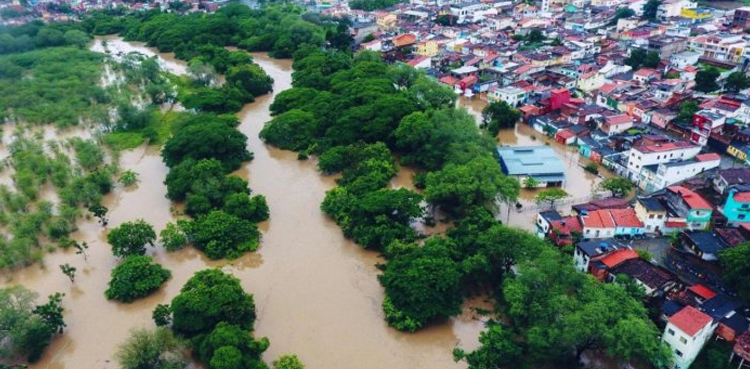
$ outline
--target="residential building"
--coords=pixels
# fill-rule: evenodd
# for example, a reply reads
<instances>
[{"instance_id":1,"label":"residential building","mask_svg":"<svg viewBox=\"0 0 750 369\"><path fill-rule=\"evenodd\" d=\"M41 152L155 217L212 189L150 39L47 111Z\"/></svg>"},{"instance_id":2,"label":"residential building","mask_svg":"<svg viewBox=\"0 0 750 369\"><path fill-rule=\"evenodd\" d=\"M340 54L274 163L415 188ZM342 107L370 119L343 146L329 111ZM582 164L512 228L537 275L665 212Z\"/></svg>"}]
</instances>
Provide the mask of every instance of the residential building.
<instances>
[{"instance_id":1,"label":"residential building","mask_svg":"<svg viewBox=\"0 0 750 369\"><path fill-rule=\"evenodd\" d=\"M708 261L714 261L718 260L718 255L720 251L726 248L726 244L718 237L714 233L706 231L686 231L681 234L681 245L687 250L702 259Z\"/></svg>"},{"instance_id":2,"label":"residential building","mask_svg":"<svg viewBox=\"0 0 750 369\"><path fill-rule=\"evenodd\" d=\"M673 212L682 219L684 219L689 230L703 230L708 228L710 221L713 209L710 203L697 193L691 190L681 186L671 186L667 188L666 196L668 204Z\"/></svg>"},{"instance_id":3,"label":"residential building","mask_svg":"<svg viewBox=\"0 0 750 369\"><path fill-rule=\"evenodd\" d=\"M700 152L701 148L688 142L678 141L677 142L661 143L633 147L629 152L627 159L628 178L635 182L639 180L641 171L644 166L656 165L673 161L690 159L696 156Z\"/></svg>"},{"instance_id":4,"label":"residential building","mask_svg":"<svg viewBox=\"0 0 750 369\"><path fill-rule=\"evenodd\" d=\"M705 58L736 63L741 62L744 55L747 44L742 35L738 35L723 33L713 33L715 34L704 35L693 37L689 39L688 47L701 54Z\"/></svg>"},{"instance_id":5,"label":"residential building","mask_svg":"<svg viewBox=\"0 0 750 369\"><path fill-rule=\"evenodd\" d=\"M634 209L639 219L644 223L645 233L659 233L664 228L664 224L667 218L667 209L658 198L641 198L636 201Z\"/></svg>"},{"instance_id":6,"label":"residential building","mask_svg":"<svg viewBox=\"0 0 750 369\"><path fill-rule=\"evenodd\" d=\"M591 262L597 261L608 254L621 249L629 249L628 247L616 240L612 239L602 239L604 240L586 241L579 242L576 246L573 256L576 268L580 272L586 273L589 272L589 266Z\"/></svg>"},{"instance_id":7,"label":"residential building","mask_svg":"<svg viewBox=\"0 0 750 369\"><path fill-rule=\"evenodd\" d=\"M742 7L734 10L732 21L732 26L736 28L746 29L750 28L750 7Z\"/></svg>"},{"instance_id":8,"label":"residential building","mask_svg":"<svg viewBox=\"0 0 750 369\"><path fill-rule=\"evenodd\" d=\"M678 53L674 53L669 57L670 65L677 69L683 69L688 66L697 64L701 54L691 51L686 50Z\"/></svg>"},{"instance_id":9,"label":"residential building","mask_svg":"<svg viewBox=\"0 0 750 369\"><path fill-rule=\"evenodd\" d=\"M731 169L726 169L718 171L713 180L713 187L719 194L725 194L726 190L736 185L750 184L750 168L733 168Z\"/></svg>"},{"instance_id":10,"label":"residential building","mask_svg":"<svg viewBox=\"0 0 750 369\"><path fill-rule=\"evenodd\" d=\"M520 105L525 103L528 97L528 93L523 89L517 87L511 86L506 86L504 87L500 87L490 91L488 96L492 101L496 101L500 100L505 102L512 107L516 107Z\"/></svg>"},{"instance_id":11,"label":"residential building","mask_svg":"<svg viewBox=\"0 0 750 369\"><path fill-rule=\"evenodd\" d=\"M728 226L736 226L742 223L746 223L750 222L750 185L747 185L729 189L724 203L718 210L726 217Z\"/></svg>"},{"instance_id":12,"label":"residential building","mask_svg":"<svg viewBox=\"0 0 750 369\"><path fill-rule=\"evenodd\" d=\"M644 166L641 171L639 177L638 186L647 193L657 191L700 174L708 170L719 167L722 158L717 153L709 153L707 154L700 154L691 159Z\"/></svg>"},{"instance_id":13,"label":"residential building","mask_svg":"<svg viewBox=\"0 0 750 369\"><path fill-rule=\"evenodd\" d=\"M670 317L666 326L662 339L672 350L675 369L687 369L693 362L705 344L712 337L717 325L710 316L691 306L685 306L678 312Z\"/></svg>"}]
</instances>

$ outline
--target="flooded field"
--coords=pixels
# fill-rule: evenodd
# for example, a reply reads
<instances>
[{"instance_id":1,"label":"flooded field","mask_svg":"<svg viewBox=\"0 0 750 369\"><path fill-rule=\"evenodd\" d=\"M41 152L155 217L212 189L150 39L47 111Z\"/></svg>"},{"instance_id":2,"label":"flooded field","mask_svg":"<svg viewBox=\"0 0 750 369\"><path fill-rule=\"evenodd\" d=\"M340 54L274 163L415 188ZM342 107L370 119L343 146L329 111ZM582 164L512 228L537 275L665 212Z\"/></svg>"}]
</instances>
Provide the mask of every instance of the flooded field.
<instances>
[{"instance_id":1,"label":"flooded field","mask_svg":"<svg viewBox=\"0 0 750 369\"><path fill-rule=\"evenodd\" d=\"M204 268L220 267L240 278L246 290L255 296L258 314L255 335L269 337L271 346L264 358L269 361L284 353L297 353L308 369L360 368L365 369L445 369L465 368L464 363L453 363L451 352L456 345L469 349L475 348L483 323L469 306L488 308L487 303L480 298L470 300L463 314L444 323L429 327L415 334L404 334L388 327L383 319L381 307L383 292L377 280L379 257L344 238L339 227L318 209L326 191L335 185L334 178L321 176L314 161L298 161L296 153L278 150L262 143L257 134L269 117L269 107L274 95L259 97L240 112L240 130L248 136L250 149L256 157L236 173L249 179L252 190L266 196L271 212L271 220L260 225L264 237L259 251L233 261L209 261L199 252L191 248L168 254L159 245L149 251L156 261L172 271L172 278L155 294L130 304L112 302L103 298L110 272L117 262L105 240L107 231L93 219L80 222L74 237L89 244L88 260L70 251L58 251L45 256L44 264L3 275L0 285L21 284L39 293L43 298L54 292L63 292L67 330L47 350L43 360L30 367L38 369L117 368L112 356L116 346L126 338L130 329L137 327L152 327L151 312L157 304L169 302L193 273ZM155 149L144 147L121 154L120 167L139 173L139 185L126 189L119 187L102 202L109 210L109 229L141 217L158 231L175 218L163 182L168 170ZM274 94L291 87L291 61L270 59L263 54L253 54L258 64L275 79ZM107 46L125 51L154 52L137 43L128 43L109 36ZM170 55L158 54L164 66L174 73L184 72L184 63L170 59ZM71 283L57 268L67 262L79 270L75 283ZM404 170L393 182L393 187L411 187L411 172ZM97 39L93 48L97 51L102 39Z\"/></svg>"}]
</instances>

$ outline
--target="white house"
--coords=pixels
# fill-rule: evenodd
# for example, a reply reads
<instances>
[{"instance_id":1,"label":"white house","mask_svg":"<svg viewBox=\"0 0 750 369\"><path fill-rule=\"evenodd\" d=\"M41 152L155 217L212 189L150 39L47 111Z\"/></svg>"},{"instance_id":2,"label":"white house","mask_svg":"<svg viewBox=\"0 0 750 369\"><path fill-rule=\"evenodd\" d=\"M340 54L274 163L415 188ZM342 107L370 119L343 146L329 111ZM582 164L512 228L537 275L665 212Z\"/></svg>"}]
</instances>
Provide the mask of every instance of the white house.
<instances>
[{"instance_id":1,"label":"white house","mask_svg":"<svg viewBox=\"0 0 750 369\"><path fill-rule=\"evenodd\" d=\"M527 92L520 88L512 86L506 86L497 88L493 91L490 92L489 96L491 100L496 101L501 100L506 102L509 106L515 107L520 104L525 103L528 96Z\"/></svg>"},{"instance_id":2,"label":"white house","mask_svg":"<svg viewBox=\"0 0 750 369\"><path fill-rule=\"evenodd\" d=\"M690 159L696 156L700 151L702 147L684 141L638 146L631 149L628 153L627 167L628 173L627 177L636 183L640 178L640 173L644 166L666 163L671 161L684 160Z\"/></svg>"},{"instance_id":3,"label":"white house","mask_svg":"<svg viewBox=\"0 0 750 369\"><path fill-rule=\"evenodd\" d=\"M670 57L670 62L671 66L677 69L683 69L689 65L695 65L698 61L700 57L700 54L696 52L686 50L681 52L672 54Z\"/></svg>"},{"instance_id":4,"label":"white house","mask_svg":"<svg viewBox=\"0 0 750 369\"><path fill-rule=\"evenodd\" d=\"M675 369L687 369L695 359L704 345L711 337L717 325L710 316L691 306L686 306L678 312L669 317L662 339L671 348Z\"/></svg>"},{"instance_id":5,"label":"white house","mask_svg":"<svg viewBox=\"0 0 750 369\"><path fill-rule=\"evenodd\" d=\"M662 189L697 175L707 170L719 167L721 158L718 154L714 153L696 155L693 159L658 164L657 166L645 166L640 173L638 184L640 188L648 193Z\"/></svg>"},{"instance_id":6,"label":"white house","mask_svg":"<svg viewBox=\"0 0 750 369\"><path fill-rule=\"evenodd\" d=\"M417 56L417 57L406 63L409 65L417 69L428 69L432 67L431 58L428 56Z\"/></svg>"}]
</instances>

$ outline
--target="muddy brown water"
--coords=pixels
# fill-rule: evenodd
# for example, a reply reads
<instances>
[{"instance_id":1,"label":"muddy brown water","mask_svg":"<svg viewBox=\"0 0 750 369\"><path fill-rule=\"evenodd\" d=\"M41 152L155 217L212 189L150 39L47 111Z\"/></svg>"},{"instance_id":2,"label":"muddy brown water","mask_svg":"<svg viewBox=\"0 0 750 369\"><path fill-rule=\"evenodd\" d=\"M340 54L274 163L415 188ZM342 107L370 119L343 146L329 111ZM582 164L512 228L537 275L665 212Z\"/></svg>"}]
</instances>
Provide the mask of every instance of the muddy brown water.
<instances>
[{"instance_id":1,"label":"muddy brown water","mask_svg":"<svg viewBox=\"0 0 750 369\"><path fill-rule=\"evenodd\" d=\"M297 161L295 153L280 150L264 145L257 136L264 123L270 119L268 108L273 99L273 94L259 98L239 113L242 122L239 129L248 136L250 149L255 153L255 159L241 168L238 174L249 179L253 191L267 196L272 219L260 225L263 237L260 250L233 261L210 261L191 247L168 254L160 245L148 251L157 261L172 271L172 277L157 293L130 304L112 302L104 298L110 271L119 262L106 243L106 230L93 219L81 221L74 237L89 244L88 261L71 251L58 251L45 256L44 263L3 275L0 281L1 286L20 284L39 293L41 300L53 292L63 292L67 331L53 341L41 361L30 367L38 369L117 368L112 354L133 327L153 327L151 312L157 304L169 302L193 273L205 268L218 267L237 276L247 291L254 294L258 313L254 334L270 338L271 345L264 357L269 362L284 353L296 353L309 369L364 369L465 368L465 364L453 362L451 352L456 345L470 350L478 345L477 338L484 325L471 307L491 308L481 297L468 300L464 313L443 323L433 325L414 334L405 334L388 327L384 321L381 306L383 291L377 280L376 264L382 261L376 253L366 251L343 237L341 229L318 209L326 191L335 185L334 178L323 176L317 171L313 160ZM118 188L103 200L109 209L110 227L142 217L158 231L175 218L163 183L167 170L156 149L143 147L121 154L120 166L139 173L139 184L131 188ZM284 60L273 60L262 54L253 54L258 64L275 79L274 94L291 86L291 62ZM74 284L60 272L58 265L65 263L79 268ZM393 187L410 187L411 172L404 170L393 183ZM143 45L109 37L107 43L128 44L129 49L144 51Z\"/></svg>"}]
</instances>

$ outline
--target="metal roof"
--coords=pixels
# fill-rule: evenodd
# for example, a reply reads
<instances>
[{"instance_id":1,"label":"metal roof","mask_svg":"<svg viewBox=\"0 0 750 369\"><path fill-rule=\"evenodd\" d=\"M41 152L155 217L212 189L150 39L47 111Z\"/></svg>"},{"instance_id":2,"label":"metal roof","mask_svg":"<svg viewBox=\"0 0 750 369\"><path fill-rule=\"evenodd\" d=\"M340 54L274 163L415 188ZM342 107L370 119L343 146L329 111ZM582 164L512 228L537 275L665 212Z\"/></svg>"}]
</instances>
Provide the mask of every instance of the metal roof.
<instances>
[{"instance_id":1,"label":"metal roof","mask_svg":"<svg viewBox=\"0 0 750 369\"><path fill-rule=\"evenodd\" d=\"M551 147L545 146L526 146L524 147L498 147L497 149L504 172L509 175L528 176L537 177L552 180L565 180L565 167L562 162Z\"/></svg>"}]
</instances>

